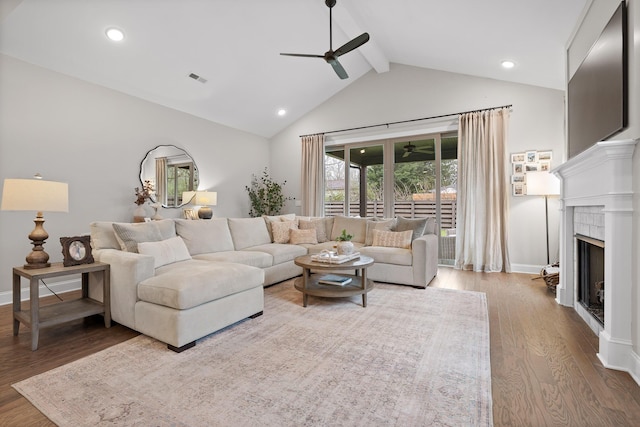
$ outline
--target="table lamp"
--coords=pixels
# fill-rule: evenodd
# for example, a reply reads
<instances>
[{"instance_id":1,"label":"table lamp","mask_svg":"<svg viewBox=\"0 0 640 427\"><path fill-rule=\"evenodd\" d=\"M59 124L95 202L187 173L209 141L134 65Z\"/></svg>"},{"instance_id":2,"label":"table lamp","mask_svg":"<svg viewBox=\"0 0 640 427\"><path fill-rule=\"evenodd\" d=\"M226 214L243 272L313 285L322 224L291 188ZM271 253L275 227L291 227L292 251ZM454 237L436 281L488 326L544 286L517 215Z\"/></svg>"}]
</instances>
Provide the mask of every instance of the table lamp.
<instances>
[{"instance_id":1,"label":"table lamp","mask_svg":"<svg viewBox=\"0 0 640 427\"><path fill-rule=\"evenodd\" d=\"M38 179L4 179L2 198L0 209L10 211L36 211L35 228L28 236L33 245L33 250L28 254L24 268L33 269L49 267L49 256L44 250L43 245L49 236L43 227L44 220L43 211L58 212L68 212L68 184Z\"/></svg>"},{"instance_id":2,"label":"table lamp","mask_svg":"<svg viewBox=\"0 0 640 427\"><path fill-rule=\"evenodd\" d=\"M217 206L217 192L201 191L196 191L194 200L194 204L200 207L198 211L198 215L200 219L211 219L213 215L212 210L210 206Z\"/></svg>"},{"instance_id":3,"label":"table lamp","mask_svg":"<svg viewBox=\"0 0 640 427\"><path fill-rule=\"evenodd\" d=\"M550 262L549 249L549 235L548 212L548 195L560 195L560 181L556 176L546 171L540 172L526 172L526 189L527 195L545 196L546 234L547 266Z\"/></svg>"},{"instance_id":4,"label":"table lamp","mask_svg":"<svg viewBox=\"0 0 640 427\"><path fill-rule=\"evenodd\" d=\"M211 219L213 215L212 208L211 210L210 206L217 206L217 192L201 191L190 191L188 192L183 192L183 202L188 201L194 205L199 206L198 213L198 217L201 219Z\"/></svg>"}]
</instances>

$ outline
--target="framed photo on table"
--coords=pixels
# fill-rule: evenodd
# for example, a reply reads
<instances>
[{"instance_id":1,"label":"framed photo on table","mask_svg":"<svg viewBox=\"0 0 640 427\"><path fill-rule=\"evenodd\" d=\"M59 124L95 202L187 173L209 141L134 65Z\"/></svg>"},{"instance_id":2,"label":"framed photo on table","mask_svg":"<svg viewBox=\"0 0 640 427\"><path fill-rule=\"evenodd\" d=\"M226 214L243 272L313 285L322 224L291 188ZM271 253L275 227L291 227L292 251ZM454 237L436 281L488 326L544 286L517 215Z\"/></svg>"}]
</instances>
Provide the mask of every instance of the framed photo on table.
<instances>
[{"instance_id":1,"label":"framed photo on table","mask_svg":"<svg viewBox=\"0 0 640 427\"><path fill-rule=\"evenodd\" d=\"M65 267L69 266L85 264L90 264L94 262L94 259L91 251L90 236L86 235L85 236L65 237L61 237L60 240L62 246L63 260L63 264Z\"/></svg>"}]
</instances>

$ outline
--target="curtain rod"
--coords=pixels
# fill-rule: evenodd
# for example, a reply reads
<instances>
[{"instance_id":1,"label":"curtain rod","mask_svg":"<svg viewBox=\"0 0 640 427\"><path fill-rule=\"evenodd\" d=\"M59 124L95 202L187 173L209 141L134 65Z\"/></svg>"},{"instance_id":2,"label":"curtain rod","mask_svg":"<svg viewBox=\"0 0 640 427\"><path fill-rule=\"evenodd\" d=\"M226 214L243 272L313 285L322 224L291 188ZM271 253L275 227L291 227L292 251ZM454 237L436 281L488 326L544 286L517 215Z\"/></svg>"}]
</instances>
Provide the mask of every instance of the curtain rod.
<instances>
[{"instance_id":1,"label":"curtain rod","mask_svg":"<svg viewBox=\"0 0 640 427\"><path fill-rule=\"evenodd\" d=\"M383 126L387 126L399 124L409 123L418 121L441 118L459 115L464 114L473 113L492 110L496 109L507 108L511 108L513 104L509 104L509 105L473 110L455 113L446 114L435 116L414 119L384 123L374 125L370 125L345 129L335 130L310 134L300 135L301 139L303 137L315 135L324 135L349 131L366 129L371 128Z\"/></svg>"}]
</instances>

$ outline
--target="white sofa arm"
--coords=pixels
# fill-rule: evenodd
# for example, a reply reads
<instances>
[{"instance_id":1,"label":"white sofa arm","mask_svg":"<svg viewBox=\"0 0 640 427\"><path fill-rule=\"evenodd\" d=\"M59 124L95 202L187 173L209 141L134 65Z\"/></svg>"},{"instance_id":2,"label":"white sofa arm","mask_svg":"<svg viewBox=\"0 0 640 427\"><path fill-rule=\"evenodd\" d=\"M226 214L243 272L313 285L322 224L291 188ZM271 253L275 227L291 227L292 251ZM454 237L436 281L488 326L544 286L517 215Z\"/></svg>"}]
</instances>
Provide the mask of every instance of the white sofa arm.
<instances>
[{"instance_id":1,"label":"white sofa arm","mask_svg":"<svg viewBox=\"0 0 640 427\"><path fill-rule=\"evenodd\" d=\"M426 234L412 241L412 246L414 285L426 287L437 274L438 264L438 236L434 234Z\"/></svg>"},{"instance_id":2,"label":"white sofa arm","mask_svg":"<svg viewBox=\"0 0 640 427\"><path fill-rule=\"evenodd\" d=\"M137 301L137 287L138 283L155 275L154 258L151 256L111 249L100 249L93 252L94 258L98 261L110 264L110 295L111 315L113 320L128 327L135 329L135 305ZM97 291L92 288L91 293ZM99 293L101 296L101 288Z\"/></svg>"}]
</instances>

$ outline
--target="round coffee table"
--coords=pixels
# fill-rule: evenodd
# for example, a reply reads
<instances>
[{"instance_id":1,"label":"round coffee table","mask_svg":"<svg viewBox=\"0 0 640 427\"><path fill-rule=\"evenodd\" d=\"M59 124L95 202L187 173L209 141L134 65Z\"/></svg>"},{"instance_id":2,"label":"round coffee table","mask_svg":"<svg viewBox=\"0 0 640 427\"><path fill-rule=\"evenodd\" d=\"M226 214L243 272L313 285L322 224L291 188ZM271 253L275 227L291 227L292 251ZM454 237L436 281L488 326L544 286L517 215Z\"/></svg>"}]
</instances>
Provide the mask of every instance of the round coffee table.
<instances>
[{"instance_id":1,"label":"round coffee table","mask_svg":"<svg viewBox=\"0 0 640 427\"><path fill-rule=\"evenodd\" d=\"M303 306L307 307L308 295L323 297L346 297L356 295L362 295L362 305L366 308L367 302L367 294L374 286L374 282L366 277L366 268L374 264L373 258L361 255L359 258L339 264L328 263L315 261L311 260L311 255L306 255L295 258L294 263L303 268L303 276L296 279L293 286L298 290L303 293ZM348 274L338 274L341 276L351 278L351 282L343 286L323 284L318 282L320 278L324 275L319 273L311 274L312 269L319 272L326 271L340 271L355 270L356 275Z\"/></svg>"}]
</instances>

